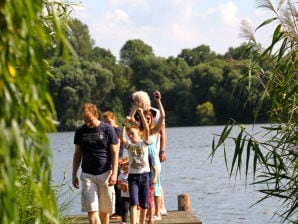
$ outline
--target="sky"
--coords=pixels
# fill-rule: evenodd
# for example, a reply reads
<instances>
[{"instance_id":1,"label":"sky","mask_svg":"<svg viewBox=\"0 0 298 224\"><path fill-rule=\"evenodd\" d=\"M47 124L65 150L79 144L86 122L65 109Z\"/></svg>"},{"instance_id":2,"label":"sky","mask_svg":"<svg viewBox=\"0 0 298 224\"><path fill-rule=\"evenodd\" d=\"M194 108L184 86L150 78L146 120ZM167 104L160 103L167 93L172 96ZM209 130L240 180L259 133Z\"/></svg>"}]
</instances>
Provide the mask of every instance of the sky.
<instances>
[{"instance_id":1,"label":"sky","mask_svg":"<svg viewBox=\"0 0 298 224\"><path fill-rule=\"evenodd\" d=\"M95 42L95 46L110 50L115 57L119 58L119 53L126 41L134 39L140 39L153 48L154 55L163 57L176 56L181 53L182 49L193 49L203 44L209 46L211 50L217 53L222 54L226 53L230 47L237 47L247 40L240 37L241 29L241 21L246 20L254 29L263 21L271 17L268 11L262 8L257 8L257 0L80 0L80 5L75 7L72 15L88 26L91 37ZM263 46L270 42L270 32L257 32L257 39Z\"/></svg>"}]
</instances>

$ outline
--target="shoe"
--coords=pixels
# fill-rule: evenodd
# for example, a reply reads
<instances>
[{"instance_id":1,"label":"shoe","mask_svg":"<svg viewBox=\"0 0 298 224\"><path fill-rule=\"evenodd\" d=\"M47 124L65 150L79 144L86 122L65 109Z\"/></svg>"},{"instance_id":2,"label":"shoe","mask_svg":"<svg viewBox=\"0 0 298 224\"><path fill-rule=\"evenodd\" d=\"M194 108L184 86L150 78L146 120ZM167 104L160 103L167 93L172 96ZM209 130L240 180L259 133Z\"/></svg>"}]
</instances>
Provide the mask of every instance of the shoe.
<instances>
[{"instance_id":1,"label":"shoe","mask_svg":"<svg viewBox=\"0 0 298 224\"><path fill-rule=\"evenodd\" d=\"M154 215L153 219L154 221L158 221L162 220L161 217L156 216Z\"/></svg>"},{"instance_id":2,"label":"shoe","mask_svg":"<svg viewBox=\"0 0 298 224\"><path fill-rule=\"evenodd\" d=\"M160 213L162 217L163 216L167 216L168 214L166 209L161 209Z\"/></svg>"},{"instance_id":3,"label":"shoe","mask_svg":"<svg viewBox=\"0 0 298 224\"><path fill-rule=\"evenodd\" d=\"M121 218L122 217L116 214L113 214L110 218L113 220L120 220Z\"/></svg>"}]
</instances>

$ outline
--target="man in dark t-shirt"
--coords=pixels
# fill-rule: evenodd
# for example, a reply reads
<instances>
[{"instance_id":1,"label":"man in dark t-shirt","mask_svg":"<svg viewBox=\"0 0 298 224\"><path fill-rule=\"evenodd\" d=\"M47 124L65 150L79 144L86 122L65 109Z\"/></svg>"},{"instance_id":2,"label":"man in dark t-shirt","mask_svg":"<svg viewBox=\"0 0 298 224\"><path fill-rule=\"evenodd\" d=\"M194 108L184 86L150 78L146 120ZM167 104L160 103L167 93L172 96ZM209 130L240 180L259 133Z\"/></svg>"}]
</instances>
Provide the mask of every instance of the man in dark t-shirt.
<instances>
[{"instance_id":1,"label":"man in dark t-shirt","mask_svg":"<svg viewBox=\"0 0 298 224\"><path fill-rule=\"evenodd\" d=\"M88 103L84 105L82 112L85 124L76 129L74 138L75 150L73 158L73 164L72 183L75 188L79 188L79 180L77 176L77 172L81 164L82 172L80 177L82 189L81 199L83 212L88 212L89 223L97 223L108 224L110 214L113 214L114 206L114 186L117 182L118 158L118 138L113 128L107 124L98 120L99 117L96 106L93 104Z\"/></svg>"}]
</instances>

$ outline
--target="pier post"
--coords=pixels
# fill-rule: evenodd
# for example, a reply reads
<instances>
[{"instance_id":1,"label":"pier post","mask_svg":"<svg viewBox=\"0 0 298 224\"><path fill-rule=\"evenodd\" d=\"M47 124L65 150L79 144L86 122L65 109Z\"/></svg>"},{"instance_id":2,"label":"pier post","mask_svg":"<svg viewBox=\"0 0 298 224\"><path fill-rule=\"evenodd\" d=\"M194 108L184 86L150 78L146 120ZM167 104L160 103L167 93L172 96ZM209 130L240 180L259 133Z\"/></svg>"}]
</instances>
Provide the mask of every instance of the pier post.
<instances>
[{"instance_id":1,"label":"pier post","mask_svg":"<svg viewBox=\"0 0 298 224\"><path fill-rule=\"evenodd\" d=\"M178 211L190 211L190 198L189 194L182 194L178 195Z\"/></svg>"}]
</instances>

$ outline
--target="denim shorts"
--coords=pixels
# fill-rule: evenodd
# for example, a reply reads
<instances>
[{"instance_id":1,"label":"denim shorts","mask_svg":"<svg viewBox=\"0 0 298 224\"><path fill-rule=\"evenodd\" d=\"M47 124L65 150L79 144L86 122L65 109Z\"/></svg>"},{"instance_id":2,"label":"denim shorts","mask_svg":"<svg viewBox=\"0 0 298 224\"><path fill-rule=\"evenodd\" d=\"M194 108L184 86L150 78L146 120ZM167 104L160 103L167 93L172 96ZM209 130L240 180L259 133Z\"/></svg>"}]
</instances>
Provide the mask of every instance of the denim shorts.
<instances>
[{"instance_id":1,"label":"denim shorts","mask_svg":"<svg viewBox=\"0 0 298 224\"><path fill-rule=\"evenodd\" d=\"M130 205L132 206L139 205L141 208L146 209L149 207L149 173L146 173L142 174L129 174L128 179L128 183L130 199Z\"/></svg>"},{"instance_id":2,"label":"denim shorts","mask_svg":"<svg viewBox=\"0 0 298 224\"><path fill-rule=\"evenodd\" d=\"M108 171L99 175L95 175L84 173L82 173L80 177L81 181L82 191L81 198L82 208L82 212L100 211L100 212L112 214L114 213L115 206L115 195L114 186L108 186L108 182L111 175L112 171Z\"/></svg>"}]
</instances>

